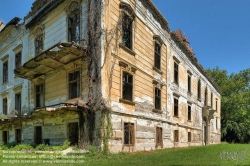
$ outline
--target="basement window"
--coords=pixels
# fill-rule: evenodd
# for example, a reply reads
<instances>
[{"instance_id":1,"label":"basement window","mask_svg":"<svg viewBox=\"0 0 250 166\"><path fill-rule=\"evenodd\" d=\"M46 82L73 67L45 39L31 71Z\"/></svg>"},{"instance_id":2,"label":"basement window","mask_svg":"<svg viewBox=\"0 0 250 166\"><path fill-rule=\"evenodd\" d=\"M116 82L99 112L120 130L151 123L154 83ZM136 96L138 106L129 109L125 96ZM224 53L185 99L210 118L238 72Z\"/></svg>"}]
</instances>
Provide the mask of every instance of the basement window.
<instances>
[{"instance_id":1,"label":"basement window","mask_svg":"<svg viewBox=\"0 0 250 166\"><path fill-rule=\"evenodd\" d=\"M16 129L15 132L15 139L16 143L21 143L21 129Z\"/></svg>"},{"instance_id":2,"label":"basement window","mask_svg":"<svg viewBox=\"0 0 250 166\"><path fill-rule=\"evenodd\" d=\"M129 101L132 101L133 91L133 75L130 74L124 71L123 72L123 78L122 93L122 98Z\"/></svg>"},{"instance_id":3,"label":"basement window","mask_svg":"<svg viewBox=\"0 0 250 166\"><path fill-rule=\"evenodd\" d=\"M15 56L15 67L17 68L21 66L21 65L22 59L21 61L22 56L21 52L18 52Z\"/></svg>"},{"instance_id":4,"label":"basement window","mask_svg":"<svg viewBox=\"0 0 250 166\"><path fill-rule=\"evenodd\" d=\"M3 143L7 144L8 142L8 131L3 131L2 134L2 139Z\"/></svg>"},{"instance_id":5,"label":"basement window","mask_svg":"<svg viewBox=\"0 0 250 166\"><path fill-rule=\"evenodd\" d=\"M75 71L73 72L72 72L68 74L69 88L69 99L71 99L76 98L80 96L80 71Z\"/></svg>"},{"instance_id":6,"label":"basement window","mask_svg":"<svg viewBox=\"0 0 250 166\"><path fill-rule=\"evenodd\" d=\"M191 142L191 132L188 132L188 142Z\"/></svg>"},{"instance_id":7,"label":"basement window","mask_svg":"<svg viewBox=\"0 0 250 166\"><path fill-rule=\"evenodd\" d=\"M179 142L179 131L178 130L174 130L174 142Z\"/></svg>"},{"instance_id":8,"label":"basement window","mask_svg":"<svg viewBox=\"0 0 250 166\"><path fill-rule=\"evenodd\" d=\"M157 88L155 88L155 109L160 110L161 110L161 90Z\"/></svg>"},{"instance_id":9,"label":"basement window","mask_svg":"<svg viewBox=\"0 0 250 166\"><path fill-rule=\"evenodd\" d=\"M36 85L36 92L35 90L36 94L36 106L37 108L45 106L44 105L44 84L43 84Z\"/></svg>"},{"instance_id":10,"label":"basement window","mask_svg":"<svg viewBox=\"0 0 250 166\"><path fill-rule=\"evenodd\" d=\"M7 102L7 98L3 98L3 114L7 115L8 106Z\"/></svg>"},{"instance_id":11,"label":"basement window","mask_svg":"<svg viewBox=\"0 0 250 166\"><path fill-rule=\"evenodd\" d=\"M3 83L7 82L8 80L8 61L5 61L3 64Z\"/></svg>"},{"instance_id":12,"label":"basement window","mask_svg":"<svg viewBox=\"0 0 250 166\"><path fill-rule=\"evenodd\" d=\"M134 145L135 143L135 137L134 124L132 123L124 123L124 145Z\"/></svg>"},{"instance_id":13,"label":"basement window","mask_svg":"<svg viewBox=\"0 0 250 166\"><path fill-rule=\"evenodd\" d=\"M160 127L156 127L156 146L161 146L162 148L163 144L162 133L162 128Z\"/></svg>"}]
</instances>

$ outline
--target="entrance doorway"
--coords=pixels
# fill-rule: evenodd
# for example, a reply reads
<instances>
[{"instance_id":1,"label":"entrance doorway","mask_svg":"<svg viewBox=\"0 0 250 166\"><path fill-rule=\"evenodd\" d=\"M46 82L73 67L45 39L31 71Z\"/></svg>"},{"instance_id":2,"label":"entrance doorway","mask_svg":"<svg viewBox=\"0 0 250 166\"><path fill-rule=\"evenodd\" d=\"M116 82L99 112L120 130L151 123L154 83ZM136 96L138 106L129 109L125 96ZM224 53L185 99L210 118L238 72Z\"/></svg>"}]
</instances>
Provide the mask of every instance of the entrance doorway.
<instances>
[{"instance_id":1,"label":"entrance doorway","mask_svg":"<svg viewBox=\"0 0 250 166\"><path fill-rule=\"evenodd\" d=\"M78 122L73 122L75 123L69 123L68 126L68 138L71 146L72 145L77 145L78 143L78 129L79 131L78 126Z\"/></svg>"},{"instance_id":2,"label":"entrance doorway","mask_svg":"<svg viewBox=\"0 0 250 166\"><path fill-rule=\"evenodd\" d=\"M34 143L37 144L42 144L42 127L40 126L36 126L35 129L34 135L35 133L34 138Z\"/></svg>"}]
</instances>

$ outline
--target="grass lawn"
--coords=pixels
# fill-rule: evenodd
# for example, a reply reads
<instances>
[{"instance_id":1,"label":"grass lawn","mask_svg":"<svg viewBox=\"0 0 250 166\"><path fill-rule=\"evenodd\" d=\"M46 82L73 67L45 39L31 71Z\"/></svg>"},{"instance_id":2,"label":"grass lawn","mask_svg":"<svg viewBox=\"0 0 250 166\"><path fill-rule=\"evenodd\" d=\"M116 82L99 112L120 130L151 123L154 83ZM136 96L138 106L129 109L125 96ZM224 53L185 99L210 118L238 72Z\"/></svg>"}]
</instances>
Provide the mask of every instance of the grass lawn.
<instances>
[{"instance_id":1,"label":"grass lawn","mask_svg":"<svg viewBox=\"0 0 250 166\"><path fill-rule=\"evenodd\" d=\"M81 154L81 156L84 156L84 163L79 164L71 163L72 158L67 159L63 158L63 157L59 159L43 158L42 161L53 162L59 161L59 164L47 164L43 163L37 164L24 163L14 164L2 163L7 158L2 156L7 154L6 152L0 151L0 165L19 165L17 166L32 165L40 166L45 165L68 165L66 166L75 165L106 165L108 166L113 165L136 166L140 165L144 166L161 165L227 165L250 165L250 154L248 151L250 148L250 144L221 144L219 145L214 145L198 147L178 148L166 149L146 152L130 153L126 153L112 154L105 156L99 153L91 154ZM67 164L62 164L62 160L70 162ZM39 155L31 154L34 156L41 156L41 154ZM83 159L79 159L72 160L79 161ZM26 159L26 161L31 160L33 159ZM16 160L14 159L7 159L10 160Z\"/></svg>"}]
</instances>

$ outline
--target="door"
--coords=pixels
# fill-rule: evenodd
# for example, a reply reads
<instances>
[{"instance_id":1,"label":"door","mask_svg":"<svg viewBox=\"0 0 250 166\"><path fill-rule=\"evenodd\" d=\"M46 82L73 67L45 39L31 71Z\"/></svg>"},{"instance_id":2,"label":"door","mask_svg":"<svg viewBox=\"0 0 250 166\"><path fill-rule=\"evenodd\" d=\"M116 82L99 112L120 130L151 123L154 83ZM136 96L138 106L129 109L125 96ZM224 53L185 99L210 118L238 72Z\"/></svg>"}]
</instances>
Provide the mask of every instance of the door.
<instances>
[{"instance_id":1,"label":"door","mask_svg":"<svg viewBox=\"0 0 250 166\"><path fill-rule=\"evenodd\" d=\"M35 137L34 135L35 141L34 140L35 144L42 144L42 127L40 126L36 126L35 129Z\"/></svg>"},{"instance_id":2,"label":"door","mask_svg":"<svg viewBox=\"0 0 250 166\"><path fill-rule=\"evenodd\" d=\"M71 145L77 145L78 143L78 123L76 122L72 123L69 123L68 126L68 136L70 144Z\"/></svg>"}]
</instances>

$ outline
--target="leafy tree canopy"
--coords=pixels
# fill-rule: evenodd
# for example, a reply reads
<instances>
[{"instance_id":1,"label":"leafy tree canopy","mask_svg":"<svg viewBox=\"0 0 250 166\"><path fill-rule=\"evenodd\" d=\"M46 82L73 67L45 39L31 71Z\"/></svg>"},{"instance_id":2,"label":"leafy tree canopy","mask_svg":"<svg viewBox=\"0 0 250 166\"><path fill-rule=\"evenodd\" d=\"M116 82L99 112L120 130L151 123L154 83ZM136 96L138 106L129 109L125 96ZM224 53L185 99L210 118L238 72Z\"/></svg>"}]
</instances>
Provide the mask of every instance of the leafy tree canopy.
<instances>
[{"instance_id":1,"label":"leafy tree canopy","mask_svg":"<svg viewBox=\"0 0 250 166\"><path fill-rule=\"evenodd\" d=\"M245 143L250 143L250 68L243 70L238 73L233 73L229 75L226 70L220 70L218 66L214 69L210 69L206 70L207 72L220 87L222 91L221 102L221 123L222 141L232 142Z\"/></svg>"}]
</instances>

